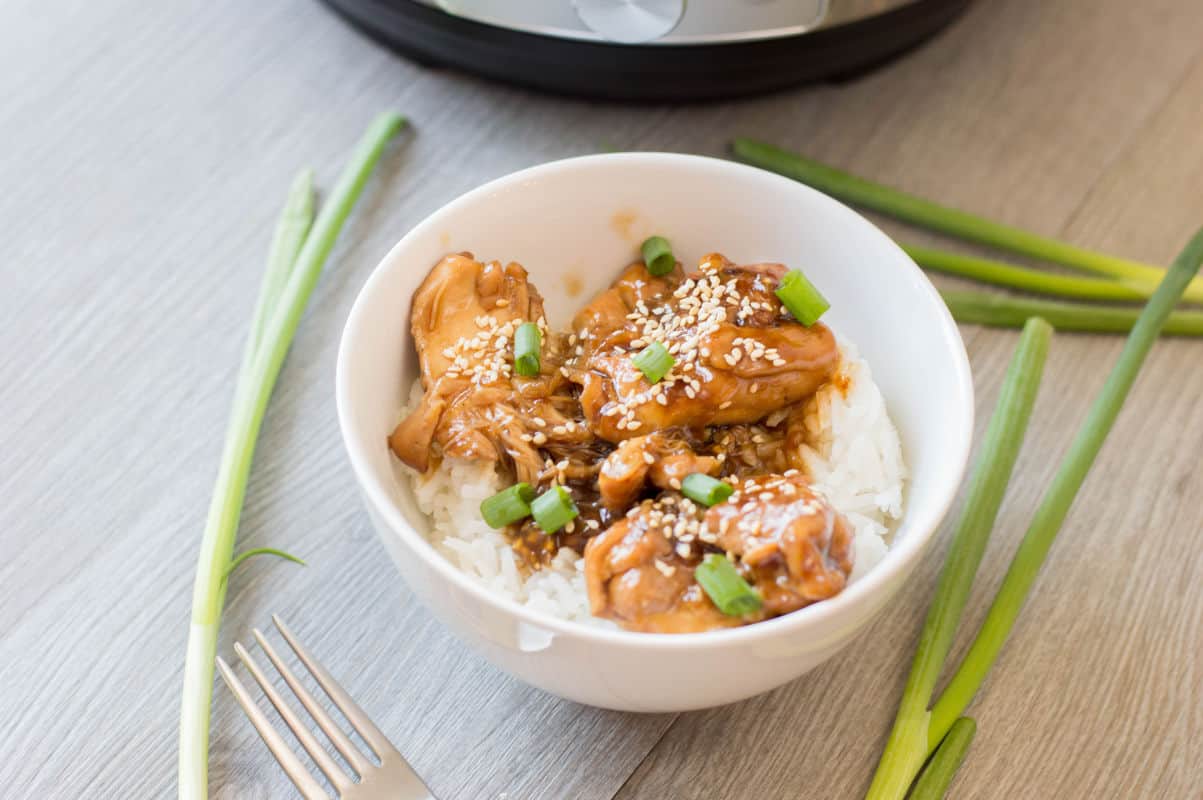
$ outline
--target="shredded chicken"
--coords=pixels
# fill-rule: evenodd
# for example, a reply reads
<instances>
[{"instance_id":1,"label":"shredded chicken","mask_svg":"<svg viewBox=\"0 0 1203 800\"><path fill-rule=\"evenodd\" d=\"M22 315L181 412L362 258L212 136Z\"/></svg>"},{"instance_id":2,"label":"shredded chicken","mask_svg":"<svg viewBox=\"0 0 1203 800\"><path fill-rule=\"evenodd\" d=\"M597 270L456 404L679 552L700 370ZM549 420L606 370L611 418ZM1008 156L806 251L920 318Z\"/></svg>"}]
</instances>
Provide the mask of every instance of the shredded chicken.
<instances>
[{"instance_id":1,"label":"shredded chicken","mask_svg":"<svg viewBox=\"0 0 1203 800\"><path fill-rule=\"evenodd\" d=\"M562 362L558 340L548 335L541 296L528 281L526 272L519 264L482 263L466 253L447 256L435 266L413 298L411 325L425 391L419 407L396 427L388 442L398 458L421 472L429 469L432 455L499 462L512 471L519 480L534 482L545 467L542 446L583 444L593 439L579 422L578 406L559 369ZM528 378L513 375L513 332L524 322L536 322L544 333L540 375Z\"/></svg>"}]
</instances>

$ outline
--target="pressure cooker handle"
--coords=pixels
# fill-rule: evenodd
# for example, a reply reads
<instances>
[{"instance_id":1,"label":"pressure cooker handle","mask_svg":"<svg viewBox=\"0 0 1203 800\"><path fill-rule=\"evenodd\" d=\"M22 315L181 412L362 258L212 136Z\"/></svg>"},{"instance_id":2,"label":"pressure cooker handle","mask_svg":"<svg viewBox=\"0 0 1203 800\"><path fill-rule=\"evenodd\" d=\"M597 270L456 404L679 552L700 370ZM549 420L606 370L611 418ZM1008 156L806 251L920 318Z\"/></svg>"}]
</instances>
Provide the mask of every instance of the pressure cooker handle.
<instances>
[{"instance_id":1,"label":"pressure cooker handle","mask_svg":"<svg viewBox=\"0 0 1203 800\"><path fill-rule=\"evenodd\" d=\"M573 5L580 20L592 30L611 41L630 44L653 41L670 33L678 24L685 12L686 0L573 0Z\"/></svg>"}]
</instances>

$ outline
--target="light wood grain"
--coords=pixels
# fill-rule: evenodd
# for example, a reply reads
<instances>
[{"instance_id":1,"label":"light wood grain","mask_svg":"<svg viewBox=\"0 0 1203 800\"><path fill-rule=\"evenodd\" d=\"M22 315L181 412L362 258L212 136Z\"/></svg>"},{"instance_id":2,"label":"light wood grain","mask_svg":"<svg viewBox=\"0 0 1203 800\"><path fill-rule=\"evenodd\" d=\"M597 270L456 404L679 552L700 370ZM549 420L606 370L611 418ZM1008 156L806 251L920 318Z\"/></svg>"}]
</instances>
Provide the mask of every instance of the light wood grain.
<instances>
[{"instance_id":1,"label":"light wood grain","mask_svg":"<svg viewBox=\"0 0 1203 800\"><path fill-rule=\"evenodd\" d=\"M0 295L0 796L19 798L156 798L174 795L177 702L195 552L216 465L233 377L273 217L293 172L309 163L328 186L350 144L376 110L394 107L412 116L417 130L388 156L330 262L285 368L260 442L240 544L284 547L309 559L311 567L252 561L233 579L221 651L280 610L444 798L844 798L862 793L885 735L937 567L935 557L856 645L799 682L740 705L673 717L615 714L561 702L506 677L450 637L408 593L368 528L338 441L331 386L337 336L356 291L377 260L407 228L457 193L518 167L609 147L721 154L731 135L756 135L983 214L1134 257L1166 261L1203 218L1203 19L1194 0L1089 0L980 2L945 35L891 67L853 82L710 106L628 108L541 96L403 62L373 46L314 3L288 0L82 4L61 0L8 0L0 9L0 217L6 224ZM1159 344L1057 545L1000 663L974 708L980 732L952 795L976 798L1203 797L1203 569L1200 452L1203 447L1203 344L1178 340ZM1115 338L1059 336L1035 420L968 614L979 619L1054 465L1121 345ZM218 798L289 798L291 790L225 692L216 692L211 785ZM983 427L1014 340L1011 333L966 329ZM931 239L886 222L901 239Z\"/></svg>"}]
</instances>

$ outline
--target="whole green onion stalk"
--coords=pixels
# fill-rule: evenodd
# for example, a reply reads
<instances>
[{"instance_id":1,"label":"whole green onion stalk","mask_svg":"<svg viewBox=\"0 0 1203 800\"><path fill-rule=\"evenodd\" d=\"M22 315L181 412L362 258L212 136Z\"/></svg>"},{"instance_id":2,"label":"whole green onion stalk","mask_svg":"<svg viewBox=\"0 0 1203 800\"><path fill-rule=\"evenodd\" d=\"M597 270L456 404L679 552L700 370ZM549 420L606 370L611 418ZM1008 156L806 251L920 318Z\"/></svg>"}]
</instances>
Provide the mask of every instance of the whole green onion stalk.
<instances>
[{"instance_id":1,"label":"whole green onion stalk","mask_svg":"<svg viewBox=\"0 0 1203 800\"><path fill-rule=\"evenodd\" d=\"M973 719L966 717L960 717L955 722L919 776L908 800L942 800L953 780L957 771L967 755L969 746L976 732L976 725Z\"/></svg>"},{"instance_id":2,"label":"whole green onion stalk","mask_svg":"<svg viewBox=\"0 0 1203 800\"><path fill-rule=\"evenodd\" d=\"M1037 316L1045 318L1060 331L1071 331L1107 333L1131 331L1140 316L1140 309L1078 304L992 294L988 292L945 290L940 293L952 314L960 322L981 324L994 327L1020 327L1028 317ZM1174 311L1166 318L1162 334L1184 336L1203 336L1203 311Z\"/></svg>"},{"instance_id":3,"label":"whole green onion stalk","mask_svg":"<svg viewBox=\"0 0 1203 800\"><path fill-rule=\"evenodd\" d=\"M953 556L951 551L927 620L896 722L869 792L868 798L903 798L923 759L938 748L980 687L1002 647L1073 502L1110 431L1155 340L1203 262L1203 228L1180 253L1137 320L1112 371L1062 461L1041 502L999 588L992 605L964 659L930 712L923 707L925 692L929 692L948 648L930 640L929 633L955 629L955 624L934 620L938 608L948 605Z\"/></svg>"},{"instance_id":4,"label":"whole green onion stalk","mask_svg":"<svg viewBox=\"0 0 1203 800\"><path fill-rule=\"evenodd\" d=\"M1152 292L1166 272L1158 267L1093 251L950 208L859 177L765 143L743 138L732 141L732 152L743 161L790 177L848 203L889 215L900 220L966 240L1087 272L1106 275L1138 291ZM1203 280L1196 279L1183 294L1184 299L1196 303L1203 302Z\"/></svg>"},{"instance_id":5,"label":"whole green onion stalk","mask_svg":"<svg viewBox=\"0 0 1203 800\"><path fill-rule=\"evenodd\" d=\"M312 178L304 172L294 183L277 228L238 381L222 457L199 554L181 701L178 787L181 800L201 800L206 797L210 707L218 632L226 591L226 577L232 566L236 535L257 437L275 382L312 289L344 223L388 141L404 126L403 117L387 112L372 122L313 224Z\"/></svg>"},{"instance_id":6,"label":"whole green onion stalk","mask_svg":"<svg viewBox=\"0 0 1203 800\"><path fill-rule=\"evenodd\" d=\"M1135 288L1108 278L1098 278L1058 274L1017 266L1007 263L917 246L903 244L902 248L917 264L925 269L971 279L981 282L1038 294L1058 296L1081 300L1116 301L1139 301L1151 297L1152 289Z\"/></svg>"},{"instance_id":7,"label":"whole green onion stalk","mask_svg":"<svg viewBox=\"0 0 1203 800\"><path fill-rule=\"evenodd\" d=\"M1013 355L969 482L962 514L949 545L939 582L922 630L894 725L867 797L875 800L904 797L928 755L929 706L936 683L945 661L1020 450L1040 383L1053 329L1043 320L1031 319L1025 327Z\"/></svg>"},{"instance_id":8,"label":"whole green onion stalk","mask_svg":"<svg viewBox=\"0 0 1203 800\"><path fill-rule=\"evenodd\" d=\"M1196 277L1203 262L1203 229L1199 230L1176 258L1158 289L1140 314L1113 369L1063 459L1036 512L979 631L963 661L932 710L928 748L933 749L976 694L1003 645L1074 500L1116 420L1148 354L1176 304Z\"/></svg>"}]
</instances>

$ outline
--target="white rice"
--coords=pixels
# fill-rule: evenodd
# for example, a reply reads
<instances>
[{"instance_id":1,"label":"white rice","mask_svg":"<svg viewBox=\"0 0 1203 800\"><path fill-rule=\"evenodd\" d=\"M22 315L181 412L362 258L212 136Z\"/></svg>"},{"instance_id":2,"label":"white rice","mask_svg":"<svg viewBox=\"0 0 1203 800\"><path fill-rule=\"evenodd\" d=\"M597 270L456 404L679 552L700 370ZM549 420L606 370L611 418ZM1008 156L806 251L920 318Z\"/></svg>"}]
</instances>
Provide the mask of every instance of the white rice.
<instances>
[{"instance_id":1,"label":"white rice","mask_svg":"<svg viewBox=\"0 0 1203 800\"><path fill-rule=\"evenodd\" d=\"M903 511L903 492L906 475L898 434L886 411L884 401L868 367L850 344L843 342L840 379L825 385L808 405L806 423L810 445L804 447L802 457L814 484L855 528L853 582L879 562L888 550L889 539ZM459 568L489 588L535 611L588 624L612 627L612 623L590 615L581 556L568 548L561 549L551 564L524 577L510 545L502 533L489 528L479 516L480 502L503 488L491 464L448 459L428 478L407 467L403 468L420 509L432 520L428 536L433 546ZM422 396L420 381L415 381L406 411L415 407Z\"/></svg>"}]
</instances>

